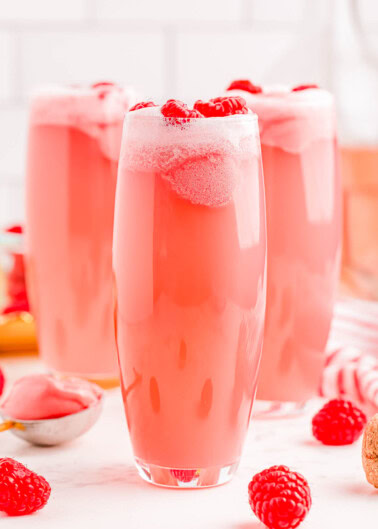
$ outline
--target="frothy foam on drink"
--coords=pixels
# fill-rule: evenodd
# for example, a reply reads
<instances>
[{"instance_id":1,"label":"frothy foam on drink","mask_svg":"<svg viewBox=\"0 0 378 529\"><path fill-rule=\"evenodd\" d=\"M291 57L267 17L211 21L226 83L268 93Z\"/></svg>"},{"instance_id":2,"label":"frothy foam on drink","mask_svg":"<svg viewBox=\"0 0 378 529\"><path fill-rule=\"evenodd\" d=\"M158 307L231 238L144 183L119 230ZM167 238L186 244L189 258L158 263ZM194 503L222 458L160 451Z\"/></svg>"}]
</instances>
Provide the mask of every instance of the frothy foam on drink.
<instances>
[{"instance_id":1,"label":"frothy foam on drink","mask_svg":"<svg viewBox=\"0 0 378 529\"><path fill-rule=\"evenodd\" d=\"M302 152L311 142L323 139L333 139L336 134L336 122L333 96L325 90L317 88L298 91L292 91L288 86L276 86L264 87L262 93L254 94L240 90L234 90L226 92L242 96L246 101L249 108L258 115L260 132L261 144L271 146L279 147L289 152Z\"/></svg>"},{"instance_id":2,"label":"frothy foam on drink","mask_svg":"<svg viewBox=\"0 0 378 529\"><path fill-rule=\"evenodd\" d=\"M121 128L125 113L137 101L137 95L133 88L124 88L111 84L98 85L92 87L72 86L63 86L47 87L39 91L32 99L30 118L31 125L56 125L76 128L99 141L101 150L109 158L117 160L119 155Z\"/></svg>"},{"instance_id":3,"label":"frothy foam on drink","mask_svg":"<svg viewBox=\"0 0 378 529\"><path fill-rule=\"evenodd\" d=\"M252 163L252 157L259 156L260 149L256 116L252 114L214 118L197 118L184 121L176 118L169 120L160 115L160 108L147 108L128 114L125 124L125 143L121 152L121 165L128 170L135 172L154 172L166 180L180 197L193 203L208 206L221 206L231 201L234 190L243 176L247 175L246 164Z\"/></svg>"}]
</instances>

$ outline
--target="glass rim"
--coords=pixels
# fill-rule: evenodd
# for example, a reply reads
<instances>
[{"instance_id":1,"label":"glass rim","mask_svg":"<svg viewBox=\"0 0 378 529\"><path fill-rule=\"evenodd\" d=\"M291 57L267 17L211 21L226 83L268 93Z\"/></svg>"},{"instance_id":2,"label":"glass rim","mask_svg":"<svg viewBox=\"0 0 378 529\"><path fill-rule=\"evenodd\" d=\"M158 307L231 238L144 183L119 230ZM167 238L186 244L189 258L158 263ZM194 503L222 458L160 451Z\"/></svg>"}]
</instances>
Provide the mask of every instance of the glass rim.
<instances>
[{"instance_id":1,"label":"glass rim","mask_svg":"<svg viewBox=\"0 0 378 529\"><path fill-rule=\"evenodd\" d=\"M125 112L125 121L135 120L136 119L166 122L168 123L173 121L179 124L196 123L194 122L214 124L221 122L225 123L230 122L241 122L247 120L256 123L258 122L258 114L249 110L248 114L236 114L225 116L216 116L206 117L204 116L200 118L196 117L167 117L160 114L153 114L139 111L145 109L140 109L138 110Z\"/></svg>"}]
</instances>

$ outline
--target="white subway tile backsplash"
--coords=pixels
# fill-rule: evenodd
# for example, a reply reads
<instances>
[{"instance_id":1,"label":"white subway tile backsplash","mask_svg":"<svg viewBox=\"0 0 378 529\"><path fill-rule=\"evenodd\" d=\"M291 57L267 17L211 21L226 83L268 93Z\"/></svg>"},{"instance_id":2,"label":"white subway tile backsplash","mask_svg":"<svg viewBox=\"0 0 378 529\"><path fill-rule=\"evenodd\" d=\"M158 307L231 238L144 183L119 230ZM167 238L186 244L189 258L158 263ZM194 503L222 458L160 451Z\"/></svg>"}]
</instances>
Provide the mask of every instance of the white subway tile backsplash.
<instances>
[{"instance_id":1,"label":"white subway tile backsplash","mask_svg":"<svg viewBox=\"0 0 378 529\"><path fill-rule=\"evenodd\" d=\"M238 78L249 78L256 83L266 83L270 84L283 83L294 84L306 82L316 82L322 85L326 85L326 65L324 61L324 51L325 39L310 33L298 35L288 32L279 31L271 32L246 32L215 33L210 36L208 34L186 33L180 35L178 50L178 90L181 97L196 97L204 98L218 95L224 90L231 80Z\"/></svg>"},{"instance_id":2,"label":"white subway tile backsplash","mask_svg":"<svg viewBox=\"0 0 378 529\"><path fill-rule=\"evenodd\" d=\"M253 2L252 11L253 20L259 22L293 22L297 23L302 21L304 16L304 11L308 2L305 0L248 0Z\"/></svg>"},{"instance_id":3,"label":"white subway tile backsplash","mask_svg":"<svg viewBox=\"0 0 378 529\"><path fill-rule=\"evenodd\" d=\"M210 22L225 21L239 21L241 14L241 2L244 0L158 0L132 0L127 2L124 0L97 0L97 12L100 19L104 18L114 20L131 20L129 21L142 20L155 21L164 23L169 22L196 21L201 22L212 21Z\"/></svg>"},{"instance_id":4,"label":"white subway tile backsplash","mask_svg":"<svg viewBox=\"0 0 378 529\"><path fill-rule=\"evenodd\" d=\"M26 107L14 106L3 107L5 108L0 107L0 182L3 175L19 178L23 175L25 164L25 157L27 130L27 111Z\"/></svg>"},{"instance_id":5,"label":"white subway tile backsplash","mask_svg":"<svg viewBox=\"0 0 378 529\"><path fill-rule=\"evenodd\" d=\"M24 184L21 182L0 181L0 229L14 224L23 223L25 217L24 198Z\"/></svg>"},{"instance_id":6,"label":"white subway tile backsplash","mask_svg":"<svg viewBox=\"0 0 378 529\"><path fill-rule=\"evenodd\" d=\"M356 3L356 13L357 17L360 17L361 22L363 26L368 26L373 24L378 25L378 2L375 0L358 0Z\"/></svg>"},{"instance_id":7,"label":"white subway tile backsplash","mask_svg":"<svg viewBox=\"0 0 378 529\"><path fill-rule=\"evenodd\" d=\"M0 10L0 21L20 21L24 22L39 21L62 20L76 20L82 18L85 12L85 0L2 0Z\"/></svg>"},{"instance_id":8,"label":"white subway tile backsplash","mask_svg":"<svg viewBox=\"0 0 378 529\"><path fill-rule=\"evenodd\" d=\"M351 2L344 0L0 0L0 223L20 221L23 217L23 180L27 126L27 110L21 103L35 86L48 83L90 82L108 79L135 86L143 96L159 101L165 96L180 97L187 101L219 95L231 80L240 77L248 77L257 83L291 83L316 82L328 88L339 74L338 64L346 64L347 71L362 60L378 62L378 46L374 37L378 23L378 2L371 0L356 0L363 26L369 29L369 38L363 45L357 36L349 8ZM333 84L338 90L341 83Z\"/></svg>"},{"instance_id":9,"label":"white subway tile backsplash","mask_svg":"<svg viewBox=\"0 0 378 529\"><path fill-rule=\"evenodd\" d=\"M13 47L13 42L12 38L10 34L4 32L0 32L0 101L11 96L11 77L12 69Z\"/></svg>"},{"instance_id":10,"label":"white subway tile backsplash","mask_svg":"<svg viewBox=\"0 0 378 529\"><path fill-rule=\"evenodd\" d=\"M49 83L91 82L99 80L111 80L133 85L140 91L149 96L161 95L164 85L164 45L162 35L158 32L133 32L129 33L117 32L70 32L25 34L22 38L22 72L25 92L28 93L37 85Z\"/></svg>"}]
</instances>

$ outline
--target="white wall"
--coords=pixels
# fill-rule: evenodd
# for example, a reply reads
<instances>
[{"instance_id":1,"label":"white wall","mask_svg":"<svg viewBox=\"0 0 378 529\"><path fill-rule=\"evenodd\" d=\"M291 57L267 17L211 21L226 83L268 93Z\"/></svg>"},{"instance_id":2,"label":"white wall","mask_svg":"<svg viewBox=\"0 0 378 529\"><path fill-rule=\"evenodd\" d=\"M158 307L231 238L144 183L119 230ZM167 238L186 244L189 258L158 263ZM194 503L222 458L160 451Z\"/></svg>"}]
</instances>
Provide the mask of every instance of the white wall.
<instances>
[{"instance_id":1,"label":"white wall","mask_svg":"<svg viewBox=\"0 0 378 529\"><path fill-rule=\"evenodd\" d=\"M315 82L332 89L334 82L333 14L336 4L347 0L228 0L0 0L0 224L21 220L23 216L23 187L24 159L27 125L27 99L33 87L42 83L90 82L109 79L133 85L145 95L158 101L168 96L190 100L197 97L215 96L231 80L238 77L249 77L256 82ZM373 33L378 24L378 9L376 0L359 0L368 15Z\"/></svg>"}]
</instances>

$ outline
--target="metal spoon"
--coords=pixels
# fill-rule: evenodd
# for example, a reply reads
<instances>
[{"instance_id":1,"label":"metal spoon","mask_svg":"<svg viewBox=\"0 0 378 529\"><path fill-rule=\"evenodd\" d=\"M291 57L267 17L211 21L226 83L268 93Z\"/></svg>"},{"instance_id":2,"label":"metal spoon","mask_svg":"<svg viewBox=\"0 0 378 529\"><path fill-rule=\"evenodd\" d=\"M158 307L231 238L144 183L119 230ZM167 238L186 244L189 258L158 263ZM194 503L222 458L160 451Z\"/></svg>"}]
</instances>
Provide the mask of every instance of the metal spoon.
<instances>
[{"instance_id":1,"label":"metal spoon","mask_svg":"<svg viewBox=\"0 0 378 529\"><path fill-rule=\"evenodd\" d=\"M0 432L9 430L15 435L32 444L43 446L52 446L64 443L72 440L84 434L95 424L101 413L103 404L104 396L102 395L97 402L85 409L73 414L58 418L34 420L21 420L13 418L7 415L0 409L0 414L4 421L0 426Z\"/></svg>"}]
</instances>

